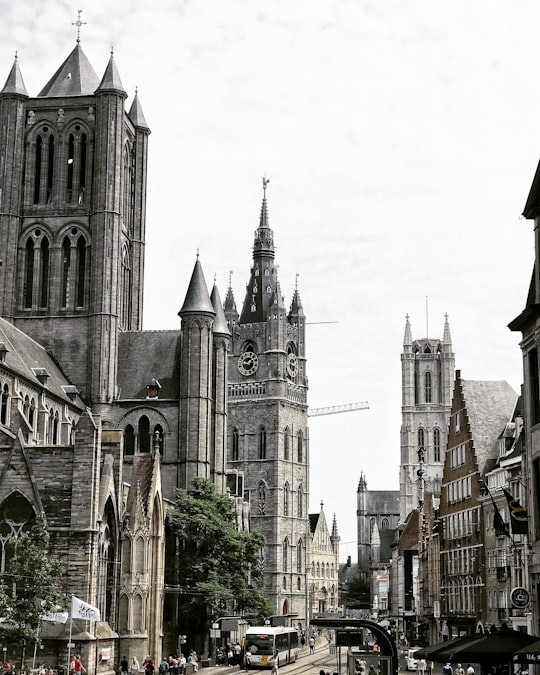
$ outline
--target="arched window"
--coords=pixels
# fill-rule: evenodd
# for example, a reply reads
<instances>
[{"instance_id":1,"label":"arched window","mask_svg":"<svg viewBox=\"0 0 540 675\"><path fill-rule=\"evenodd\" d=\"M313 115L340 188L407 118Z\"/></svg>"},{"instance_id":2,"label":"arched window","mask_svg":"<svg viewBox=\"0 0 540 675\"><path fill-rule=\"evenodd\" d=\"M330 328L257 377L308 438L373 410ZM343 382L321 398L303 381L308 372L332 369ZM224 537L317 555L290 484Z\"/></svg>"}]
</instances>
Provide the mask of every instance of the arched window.
<instances>
[{"instance_id":1,"label":"arched window","mask_svg":"<svg viewBox=\"0 0 540 675\"><path fill-rule=\"evenodd\" d=\"M75 283L76 281L75 292L76 306L81 307L85 305L85 290L86 268L86 241L82 235L77 239L76 254L76 276Z\"/></svg>"},{"instance_id":2,"label":"arched window","mask_svg":"<svg viewBox=\"0 0 540 675\"><path fill-rule=\"evenodd\" d=\"M299 517L303 517L303 516L304 494L302 485L299 485L297 495L297 516Z\"/></svg>"},{"instance_id":3,"label":"arched window","mask_svg":"<svg viewBox=\"0 0 540 675\"><path fill-rule=\"evenodd\" d=\"M61 307L67 307L69 300L68 294L69 284L69 273L71 262L71 253L70 238L65 236L62 245L62 278Z\"/></svg>"},{"instance_id":4,"label":"arched window","mask_svg":"<svg viewBox=\"0 0 540 675\"><path fill-rule=\"evenodd\" d=\"M9 416L10 398L9 386L6 382L2 388L1 392L0 401L0 422L3 426L7 426L9 422L10 414Z\"/></svg>"},{"instance_id":5,"label":"arched window","mask_svg":"<svg viewBox=\"0 0 540 675\"><path fill-rule=\"evenodd\" d=\"M150 453L150 427L148 417L144 414L140 419L138 425L139 453Z\"/></svg>"},{"instance_id":6,"label":"arched window","mask_svg":"<svg viewBox=\"0 0 540 675\"><path fill-rule=\"evenodd\" d=\"M425 403L432 403L432 375L430 371L426 371L424 380L425 388Z\"/></svg>"},{"instance_id":7,"label":"arched window","mask_svg":"<svg viewBox=\"0 0 540 675\"><path fill-rule=\"evenodd\" d=\"M264 427L260 427L258 434L258 458L262 460L266 459L266 442L267 440L266 435L266 431Z\"/></svg>"},{"instance_id":8,"label":"arched window","mask_svg":"<svg viewBox=\"0 0 540 675\"><path fill-rule=\"evenodd\" d=\"M9 540L20 537L24 532L28 531L35 521L35 515L32 507L28 500L18 491L13 493L3 501L0 507L0 575L5 572L9 554L9 550L7 545Z\"/></svg>"},{"instance_id":9,"label":"arched window","mask_svg":"<svg viewBox=\"0 0 540 675\"><path fill-rule=\"evenodd\" d=\"M135 450L135 438L134 429L132 425L128 424L124 431L124 455L129 456L133 455Z\"/></svg>"},{"instance_id":10,"label":"arched window","mask_svg":"<svg viewBox=\"0 0 540 675\"><path fill-rule=\"evenodd\" d=\"M33 303L33 291L34 269L35 260L34 249L34 243L33 239L29 238L26 244L25 253L25 273L24 296L24 308L31 308Z\"/></svg>"},{"instance_id":11,"label":"arched window","mask_svg":"<svg viewBox=\"0 0 540 675\"><path fill-rule=\"evenodd\" d=\"M261 481L258 486L257 497L258 505L257 503L258 509L258 514L261 515L265 514L266 510L266 485Z\"/></svg>"},{"instance_id":12,"label":"arched window","mask_svg":"<svg viewBox=\"0 0 540 675\"><path fill-rule=\"evenodd\" d=\"M104 519L99 535L97 594L97 605L100 611L102 620L112 622L113 601L115 594L115 581L116 575L115 571L116 555L116 530L114 512L110 498L105 506Z\"/></svg>"},{"instance_id":13,"label":"arched window","mask_svg":"<svg viewBox=\"0 0 540 675\"><path fill-rule=\"evenodd\" d=\"M285 572L289 571L288 570L289 545L288 540L286 537L283 543L283 571Z\"/></svg>"},{"instance_id":14,"label":"arched window","mask_svg":"<svg viewBox=\"0 0 540 675\"><path fill-rule=\"evenodd\" d=\"M297 577L297 590L300 591L301 589L301 578L299 577Z\"/></svg>"},{"instance_id":15,"label":"arched window","mask_svg":"<svg viewBox=\"0 0 540 675\"><path fill-rule=\"evenodd\" d=\"M35 205L39 204L40 200L41 169L42 160L43 152L43 140L41 135L38 135L36 139L35 154L34 180L33 201Z\"/></svg>"},{"instance_id":16,"label":"arched window","mask_svg":"<svg viewBox=\"0 0 540 675\"><path fill-rule=\"evenodd\" d=\"M297 441L297 450L298 462L301 463L303 462L303 451L304 439L302 430L298 430Z\"/></svg>"},{"instance_id":17,"label":"arched window","mask_svg":"<svg viewBox=\"0 0 540 675\"><path fill-rule=\"evenodd\" d=\"M239 432L237 428L233 428L232 433L232 460L236 462L239 458Z\"/></svg>"},{"instance_id":18,"label":"arched window","mask_svg":"<svg viewBox=\"0 0 540 675\"><path fill-rule=\"evenodd\" d=\"M36 228L31 234L25 245L25 261L23 295L23 306L28 309L35 308L43 308L48 306L49 298L49 277L50 273L49 266L49 241L42 229Z\"/></svg>"},{"instance_id":19,"label":"arched window","mask_svg":"<svg viewBox=\"0 0 540 675\"><path fill-rule=\"evenodd\" d=\"M43 308L48 306L49 286L49 242L47 238L43 237L40 248L40 290L40 301L39 306Z\"/></svg>"},{"instance_id":20,"label":"arched window","mask_svg":"<svg viewBox=\"0 0 540 675\"><path fill-rule=\"evenodd\" d=\"M120 311L121 327L129 330L131 322L131 304L130 299L131 295L132 277L130 256L127 244L122 247L121 269L122 281L122 286L120 296L120 303L121 301Z\"/></svg>"},{"instance_id":21,"label":"arched window","mask_svg":"<svg viewBox=\"0 0 540 675\"><path fill-rule=\"evenodd\" d=\"M30 402L29 413L29 417L28 417L31 428L34 430L36 417L35 416L36 407L35 400L33 397Z\"/></svg>"},{"instance_id":22,"label":"arched window","mask_svg":"<svg viewBox=\"0 0 540 675\"><path fill-rule=\"evenodd\" d=\"M434 447L434 462L441 462L441 449L440 432L440 428L435 428L434 431L433 441Z\"/></svg>"},{"instance_id":23,"label":"arched window","mask_svg":"<svg viewBox=\"0 0 540 675\"><path fill-rule=\"evenodd\" d=\"M387 518L383 518L381 522L381 529L388 529L389 527L389 522Z\"/></svg>"},{"instance_id":24,"label":"arched window","mask_svg":"<svg viewBox=\"0 0 540 675\"><path fill-rule=\"evenodd\" d=\"M283 508L284 516L289 516L290 502L290 487L288 482L286 482L284 486L284 495Z\"/></svg>"},{"instance_id":25,"label":"arched window","mask_svg":"<svg viewBox=\"0 0 540 675\"><path fill-rule=\"evenodd\" d=\"M304 562L303 547L303 543L301 539L300 539L297 544L297 572L302 574Z\"/></svg>"},{"instance_id":26,"label":"arched window","mask_svg":"<svg viewBox=\"0 0 540 675\"><path fill-rule=\"evenodd\" d=\"M59 442L59 416L58 411L55 411L53 416L51 418L51 443L56 446Z\"/></svg>"},{"instance_id":27,"label":"arched window","mask_svg":"<svg viewBox=\"0 0 540 675\"><path fill-rule=\"evenodd\" d=\"M54 179L54 164L55 142L54 136L51 134L48 140L47 168L47 185L46 202L48 203L52 202Z\"/></svg>"},{"instance_id":28,"label":"arched window","mask_svg":"<svg viewBox=\"0 0 540 675\"><path fill-rule=\"evenodd\" d=\"M418 441L418 449L425 449L425 440L424 429L420 428L417 433Z\"/></svg>"},{"instance_id":29,"label":"arched window","mask_svg":"<svg viewBox=\"0 0 540 675\"><path fill-rule=\"evenodd\" d=\"M142 537L138 537L135 541L135 547L134 570L135 574L142 574L145 570L145 559L144 561L145 546L144 541Z\"/></svg>"},{"instance_id":30,"label":"arched window","mask_svg":"<svg viewBox=\"0 0 540 675\"><path fill-rule=\"evenodd\" d=\"M128 611L129 603L128 598L126 594L122 594L120 597L119 606L119 633L127 633L128 627Z\"/></svg>"},{"instance_id":31,"label":"arched window","mask_svg":"<svg viewBox=\"0 0 540 675\"><path fill-rule=\"evenodd\" d=\"M284 431L284 460L289 460L289 452L290 454L289 445L289 427L287 426Z\"/></svg>"}]
</instances>

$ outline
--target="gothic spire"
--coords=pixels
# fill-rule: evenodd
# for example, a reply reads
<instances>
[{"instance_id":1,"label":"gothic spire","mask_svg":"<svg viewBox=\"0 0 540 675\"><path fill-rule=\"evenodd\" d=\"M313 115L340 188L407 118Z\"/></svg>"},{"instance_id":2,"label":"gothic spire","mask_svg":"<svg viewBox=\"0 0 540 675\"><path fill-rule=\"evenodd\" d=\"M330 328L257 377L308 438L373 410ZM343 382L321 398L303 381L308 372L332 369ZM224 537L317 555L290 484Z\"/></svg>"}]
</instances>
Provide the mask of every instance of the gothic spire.
<instances>
[{"instance_id":1,"label":"gothic spire","mask_svg":"<svg viewBox=\"0 0 540 675\"><path fill-rule=\"evenodd\" d=\"M139 99L137 90L128 114L129 117L134 126L141 129L149 130Z\"/></svg>"},{"instance_id":2,"label":"gothic spire","mask_svg":"<svg viewBox=\"0 0 540 675\"><path fill-rule=\"evenodd\" d=\"M448 318L448 314L445 314L445 319L443 337L443 345L447 346L451 346L452 343L450 331Z\"/></svg>"},{"instance_id":3,"label":"gothic spire","mask_svg":"<svg viewBox=\"0 0 540 675\"><path fill-rule=\"evenodd\" d=\"M197 257L189 285L182 308L178 313L180 317L186 314L206 314L215 315L215 311L211 301L198 255Z\"/></svg>"},{"instance_id":4,"label":"gothic spire","mask_svg":"<svg viewBox=\"0 0 540 675\"><path fill-rule=\"evenodd\" d=\"M93 67L78 42L75 47L38 95L40 97L59 97L93 95L99 84L99 79Z\"/></svg>"},{"instance_id":5,"label":"gothic spire","mask_svg":"<svg viewBox=\"0 0 540 675\"><path fill-rule=\"evenodd\" d=\"M95 93L106 91L114 91L127 98L127 95L122 84L114 58L113 50L111 50L111 54L102 79Z\"/></svg>"},{"instance_id":6,"label":"gothic spire","mask_svg":"<svg viewBox=\"0 0 540 675\"><path fill-rule=\"evenodd\" d=\"M412 346L412 338L411 327L409 319L409 315L407 313L406 317L406 321L404 337L404 346Z\"/></svg>"},{"instance_id":7,"label":"gothic spire","mask_svg":"<svg viewBox=\"0 0 540 675\"><path fill-rule=\"evenodd\" d=\"M23 96L28 96L26 89L19 66L17 57L16 55L15 60L4 86L0 94L13 94Z\"/></svg>"},{"instance_id":8,"label":"gothic spire","mask_svg":"<svg viewBox=\"0 0 540 675\"><path fill-rule=\"evenodd\" d=\"M228 327L226 318L220 296L216 283L214 282L210 298L216 315L213 326L213 331L216 335L218 333L224 335L230 336L230 331Z\"/></svg>"}]
</instances>

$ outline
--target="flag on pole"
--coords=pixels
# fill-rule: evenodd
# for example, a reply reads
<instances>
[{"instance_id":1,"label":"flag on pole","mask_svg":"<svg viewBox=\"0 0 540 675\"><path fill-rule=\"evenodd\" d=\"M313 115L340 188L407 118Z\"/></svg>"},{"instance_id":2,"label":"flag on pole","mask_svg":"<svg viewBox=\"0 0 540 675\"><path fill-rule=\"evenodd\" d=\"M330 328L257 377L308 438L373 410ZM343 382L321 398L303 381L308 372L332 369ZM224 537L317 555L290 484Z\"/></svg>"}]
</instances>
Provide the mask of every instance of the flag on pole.
<instances>
[{"instance_id":1,"label":"flag on pole","mask_svg":"<svg viewBox=\"0 0 540 675\"><path fill-rule=\"evenodd\" d=\"M492 494L486 484L486 489L491 499L494 508L493 525L497 536L506 536L510 537L508 526L505 522L496 504Z\"/></svg>"},{"instance_id":2,"label":"flag on pole","mask_svg":"<svg viewBox=\"0 0 540 675\"><path fill-rule=\"evenodd\" d=\"M101 621L99 609L72 595L72 601L71 614L72 618L77 618L95 621Z\"/></svg>"},{"instance_id":3,"label":"flag on pole","mask_svg":"<svg viewBox=\"0 0 540 675\"><path fill-rule=\"evenodd\" d=\"M526 509L522 507L518 499L516 498L509 492L505 488L501 488L507 500L510 514L510 522L512 534L528 534L528 514Z\"/></svg>"},{"instance_id":4,"label":"flag on pole","mask_svg":"<svg viewBox=\"0 0 540 675\"><path fill-rule=\"evenodd\" d=\"M45 621L54 622L65 624L67 622L69 615L67 612L46 612L41 615L41 620Z\"/></svg>"}]
</instances>

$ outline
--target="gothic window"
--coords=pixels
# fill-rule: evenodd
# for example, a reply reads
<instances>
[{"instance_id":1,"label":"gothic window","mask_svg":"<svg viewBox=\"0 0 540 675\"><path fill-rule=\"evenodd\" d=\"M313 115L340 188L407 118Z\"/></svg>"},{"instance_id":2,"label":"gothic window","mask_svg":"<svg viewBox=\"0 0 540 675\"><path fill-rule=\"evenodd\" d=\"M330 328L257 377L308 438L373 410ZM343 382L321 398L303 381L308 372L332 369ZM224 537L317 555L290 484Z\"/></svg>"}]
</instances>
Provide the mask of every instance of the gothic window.
<instances>
[{"instance_id":1,"label":"gothic window","mask_svg":"<svg viewBox=\"0 0 540 675\"><path fill-rule=\"evenodd\" d=\"M40 201L41 168L42 159L43 153L43 140L41 135L38 135L36 141L35 152L34 161L35 159L34 178L33 203L37 205Z\"/></svg>"},{"instance_id":2,"label":"gothic window","mask_svg":"<svg viewBox=\"0 0 540 675\"><path fill-rule=\"evenodd\" d=\"M129 329L131 324L131 304L130 299L131 295L132 277L130 257L129 251L127 245L122 246L121 270L122 280L122 286L120 298L120 315L121 327L125 329Z\"/></svg>"},{"instance_id":3,"label":"gothic window","mask_svg":"<svg viewBox=\"0 0 540 675\"><path fill-rule=\"evenodd\" d=\"M2 388L0 398L0 422L3 426L7 426L9 423L9 418L10 396L9 387L7 383L5 383Z\"/></svg>"},{"instance_id":4,"label":"gothic window","mask_svg":"<svg viewBox=\"0 0 540 675\"><path fill-rule=\"evenodd\" d=\"M266 459L266 442L267 440L266 435L266 431L264 427L260 427L258 433L258 458L262 460Z\"/></svg>"},{"instance_id":5,"label":"gothic window","mask_svg":"<svg viewBox=\"0 0 540 675\"><path fill-rule=\"evenodd\" d=\"M36 137L34 154L33 201L34 205L50 203L53 195L55 154L55 138L53 134L48 133L48 127L43 127L42 132Z\"/></svg>"},{"instance_id":6,"label":"gothic window","mask_svg":"<svg viewBox=\"0 0 540 675\"><path fill-rule=\"evenodd\" d=\"M28 531L34 523L35 515L32 507L26 498L19 492L15 492L8 496L0 506L0 574L4 574L9 558L9 553L7 548L7 544L10 539L20 537L24 532Z\"/></svg>"},{"instance_id":7,"label":"gothic window","mask_svg":"<svg viewBox=\"0 0 540 675\"><path fill-rule=\"evenodd\" d=\"M297 544L297 571L298 573L302 573L304 561L303 550L303 545L302 540L299 540Z\"/></svg>"},{"instance_id":8,"label":"gothic window","mask_svg":"<svg viewBox=\"0 0 540 675\"><path fill-rule=\"evenodd\" d=\"M301 463L303 462L303 451L304 439L302 430L298 430L297 441L297 450L298 462Z\"/></svg>"},{"instance_id":9,"label":"gothic window","mask_svg":"<svg viewBox=\"0 0 540 675\"><path fill-rule=\"evenodd\" d=\"M122 572L130 574L131 566L131 547L132 541L130 537L126 534L123 540L122 545Z\"/></svg>"},{"instance_id":10,"label":"gothic window","mask_svg":"<svg viewBox=\"0 0 540 675\"><path fill-rule=\"evenodd\" d=\"M76 306L80 307L84 306L86 269L86 241L82 235L77 239L76 252L76 279L75 294Z\"/></svg>"},{"instance_id":11,"label":"gothic window","mask_svg":"<svg viewBox=\"0 0 540 675\"><path fill-rule=\"evenodd\" d=\"M290 487L288 482L286 482L284 486L284 493L283 510L284 516L289 516L290 502Z\"/></svg>"},{"instance_id":12,"label":"gothic window","mask_svg":"<svg viewBox=\"0 0 540 675\"><path fill-rule=\"evenodd\" d=\"M237 428L233 428L232 433L232 460L236 462L239 458L239 432Z\"/></svg>"},{"instance_id":13,"label":"gothic window","mask_svg":"<svg viewBox=\"0 0 540 675\"><path fill-rule=\"evenodd\" d=\"M434 430L433 444L434 442L434 462L441 462L441 450L440 435L440 431L437 427Z\"/></svg>"},{"instance_id":14,"label":"gothic window","mask_svg":"<svg viewBox=\"0 0 540 675\"><path fill-rule=\"evenodd\" d=\"M70 231L64 238L62 242L61 298L61 307L66 308L83 307L85 303L85 285L87 269L86 249L87 249L85 238L75 226Z\"/></svg>"},{"instance_id":15,"label":"gothic window","mask_svg":"<svg viewBox=\"0 0 540 675\"><path fill-rule=\"evenodd\" d=\"M299 517L303 517L303 516L304 494L302 485L301 484L298 488L297 497L297 516Z\"/></svg>"},{"instance_id":16,"label":"gothic window","mask_svg":"<svg viewBox=\"0 0 540 675\"><path fill-rule=\"evenodd\" d=\"M145 627L144 625L143 602L143 598L138 592L133 598L133 632L139 634L143 633Z\"/></svg>"},{"instance_id":17,"label":"gothic window","mask_svg":"<svg viewBox=\"0 0 540 675\"><path fill-rule=\"evenodd\" d=\"M283 576L282 585L283 590L286 591L287 589L287 580L285 576Z\"/></svg>"},{"instance_id":18,"label":"gothic window","mask_svg":"<svg viewBox=\"0 0 540 675\"><path fill-rule=\"evenodd\" d=\"M424 444L425 439L424 430L423 428L419 428L418 431L417 435L418 439L418 449L424 449L425 447L425 442Z\"/></svg>"},{"instance_id":19,"label":"gothic window","mask_svg":"<svg viewBox=\"0 0 540 675\"><path fill-rule=\"evenodd\" d=\"M115 586L115 556L116 552L115 541L115 521L113 508L110 499L105 506L104 522L100 530L97 590L97 604L103 621L108 621L114 626L113 611L113 602Z\"/></svg>"},{"instance_id":20,"label":"gothic window","mask_svg":"<svg viewBox=\"0 0 540 675\"><path fill-rule=\"evenodd\" d=\"M529 409L531 426L540 423L540 383L539 362L537 349L533 348L528 353L528 380L530 395Z\"/></svg>"},{"instance_id":21,"label":"gothic window","mask_svg":"<svg viewBox=\"0 0 540 675\"><path fill-rule=\"evenodd\" d=\"M381 524L381 529L388 529L389 527L389 522L387 518L383 518Z\"/></svg>"},{"instance_id":22,"label":"gothic window","mask_svg":"<svg viewBox=\"0 0 540 675\"><path fill-rule=\"evenodd\" d=\"M258 501L258 514L261 515L265 514L266 510L266 487L264 483L260 482L258 486L257 503Z\"/></svg>"},{"instance_id":23,"label":"gothic window","mask_svg":"<svg viewBox=\"0 0 540 675\"><path fill-rule=\"evenodd\" d=\"M288 540L286 537L283 543L283 571L286 572L288 571L288 567L289 545Z\"/></svg>"},{"instance_id":24,"label":"gothic window","mask_svg":"<svg viewBox=\"0 0 540 675\"><path fill-rule=\"evenodd\" d=\"M285 429L284 434L284 458L285 460L289 460L289 428L288 425Z\"/></svg>"},{"instance_id":25,"label":"gothic window","mask_svg":"<svg viewBox=\"0 0 540 675\"><path fill-rule=\"evenodd\" d=\"M119 633L123 634L127 633L128 627L128 616L129 602L128 598L126 594L121 594L119 602Z\"/></svg>"},{"instance_id":26,"label":"gothic window","mask_svg":"<svg viewBox=\"0 0 540 675\"><path fill-rule=\"evenodd\" d=\"M49 443L56 446L59 442L59 416L58 411L52 411L51 409L49 420Z\"/></svg>"},{"instance_id":27,"label":"gothic window","mask_svg":"<svg viewBox=\"0 0 540 675\"><path fill-rule=\"evenodd\" d=\"M53 135L51 134L48 140L47 167L47 185L46 202L49 203L51 202L52 198L54 175L54 162L55 140Z\"/></svg>"},{"instance_id":28,"label":"gothic window","mask_svg":"<svg viewBox=\"0 0 540 675\"><path fill-rule=\"evenodd\" d=\"M299 577L297 577L297 590L300 591L301 589L301 578Z\"/></svg>"},{"instance_id":29,"label":"gothic window","mask_svg":"<svg viewBox=\"0 0 540 675\"><path fill-rule=\"evenodd\" d=\"M32 398L30 402L29 413L28 419L31 427L34 429L35 423L35 418L36 420L35 413L36 407L34 398Z\"/></svg>"},{"instance_id":30,"label":"gothic window","mask_svg":"<svg viewBox=\"0 0 540 675\"><path fill-rule=\"evenodd\" d=\"M129 424L126 427L124 431L124 455L129 456L133 455L135 450L135 436L133 426Z\"/></svg>"},{"instance_id":31,"label":"gothic window","mask_svg":"<svg viewBox=\"0 0 540 675\"><path fill-rule=\"evenodd\" d=\"M129 233L132 231L133 220L132 216L133 206L134 174L133 167L134 157L127 146L124 151L124 183L123 188L122 215L124 224Z\"/></svg>"},{"instance_id":32,"label":"gothic window","mask_svg":"<svg viewBox=\"0 0 540 675\"><path fill-rule=\"evenodd\" d=\"M135 541L135 547L134 570L135 574L141 574L145 571L144 554L145 546L144 541L142 537L138 537Z\"/></svg>"},{"instance_id":33,"label":"gothic window","mask_svg":"<svg viewBox=\"0 0 540 675\"><path fill-rule=\"evenodd\" d=\"M68 307L69 273L71 261L71 247L69 238L66 236L63 241L62 246L62 290L61 307Z\"/></svg>"},{"instance_id":34,"label":"gothic window","mask_svg":"<svg viewBox=\"0 0 540 675\"><path fill-rule=\"evenodd\" d=\"M425 403L432 403L432 375L430 371L426 371L424 380L425 390Z\"/></svg>"},{"instance_id":35,"label":"gothic window","mask_svg":"<svg viewBox=\"0 0 540 675\"><path fill-rule=\"evenodd\" d=\"M163 456L164 448L164 434L163 429L161 425L158 424L154 426L154 432L153 434L154 442L158 441L157 442L159 449L160 455Z\"/></svg>"},{"instance_id":36,"label":"gothic window","mask_svg":"<svg viewBox=\"0 0 540 675\"><path fill-rule=\"evenodd\" d=\"M29 309L35 307L43 308L48 306L49 296L49 241L44 232L37 227L31 234L25 245L24 262L24 274L23 303L24 307Z\"/></svg>"},{"instance_id":37,"label":"gothic window","mask_svg":"<svg viewBox=\"0 0 540 675\"><path fill-rule=\"evenodd\" d=\"M144 415L140 419L138 425L139 453L150 453L150 428L148 416Z\"/></svg>"},{"instance_id":38,"label":"gothic window","mask_svg":"<svg viewBox=\"0 0 540 675\"><path fill-rule=\"evenodd\" d=\"M87 176L88 148L88 138L86 133L81 133L81 129L80 125L76 125L73 132L69 134L67 146L68 148L67 169L66 186L66 199L67 203L76 204L83 204L86 200Z\"/></svg>"}]
</instances>

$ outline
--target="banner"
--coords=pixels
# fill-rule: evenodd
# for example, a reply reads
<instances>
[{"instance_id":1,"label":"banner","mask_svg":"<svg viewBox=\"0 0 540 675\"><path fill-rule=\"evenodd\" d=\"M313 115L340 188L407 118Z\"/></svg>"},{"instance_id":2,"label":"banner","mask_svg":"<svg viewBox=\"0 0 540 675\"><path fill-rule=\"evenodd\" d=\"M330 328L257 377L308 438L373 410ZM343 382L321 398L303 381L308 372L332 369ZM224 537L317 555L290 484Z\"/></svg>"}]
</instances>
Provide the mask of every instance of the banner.
<instances>
[{"instance_id":1,"label":"banner","mask_svg":"<svg viewBox=\"0 0 540 675\"><path fill-rule=\"evenodd\" d=\"M71 614L72 618L77 618L95 621L101 621L99 609L72 595L72 603Z\"/></svg>"},{"instance_id":2,"label":"banner","mask_svg":"<svg viewBox=\"0 0 540 675\"><path fill-rule=\"evenodd\" d=\"M512 534L528 534L528 514L526 509L522 507L518 499L514 498L512 494L502 487L502 490L507 500L510 514L510 522Z\"/></svg>"},{"instance_id":3,"label":"banner","mask_svg":"<svg viewBox=\"0 0 540 675\"><path fill-rule=\"evenodd\" d=\"M69 618L69 614L66 612L47 612L41 615L41 620L45 621L54 622L65 624Z\"/></svg>"}]
</instances>

